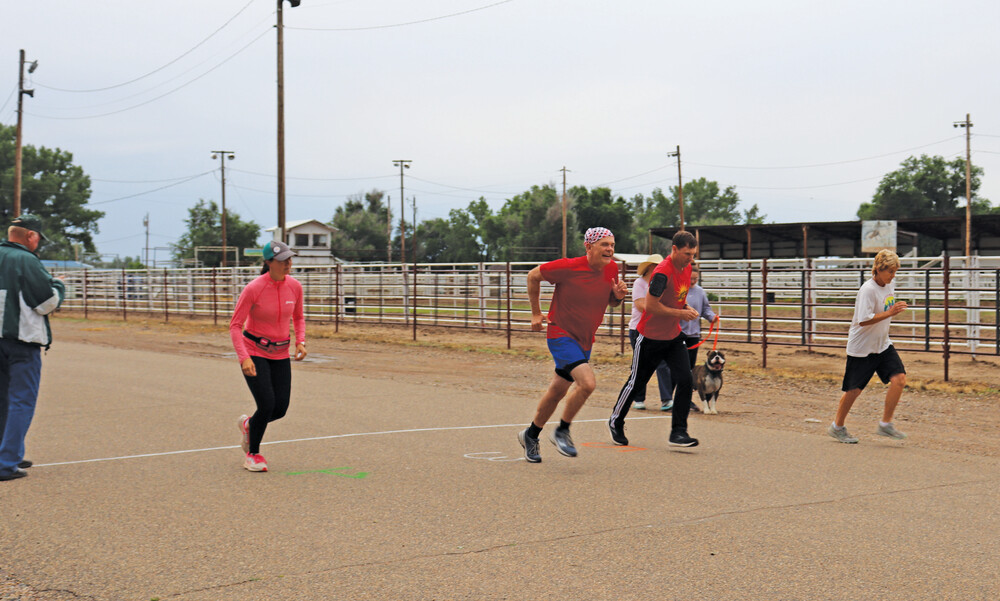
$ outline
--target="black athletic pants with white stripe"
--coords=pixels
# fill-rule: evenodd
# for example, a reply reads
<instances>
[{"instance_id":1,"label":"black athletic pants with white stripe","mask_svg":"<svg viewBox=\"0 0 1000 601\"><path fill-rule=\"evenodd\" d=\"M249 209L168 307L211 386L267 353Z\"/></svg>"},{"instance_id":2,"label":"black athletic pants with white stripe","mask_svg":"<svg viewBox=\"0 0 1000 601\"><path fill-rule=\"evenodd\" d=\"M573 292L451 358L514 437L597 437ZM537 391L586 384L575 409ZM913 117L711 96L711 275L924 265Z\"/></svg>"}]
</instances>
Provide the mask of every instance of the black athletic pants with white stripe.
<instances>
[{"instance_id":1,"label":"black athletic pants with white stripe","mask_svg":"<svg viewBox=\"0 0 1000 601\"><path fill-rule=\"evenodd\" d=\"M640 334L636 339L630 375L620 393L609 422L619 429L624 425L624 420L635 398L645 387L661 361L665 361L670 370L672 381L675 386L672 414L672 431L687 433L687 417L690 410L693 382L688 350L683 335L668 341L649 339Z\"/></svg>"}]
</instances>

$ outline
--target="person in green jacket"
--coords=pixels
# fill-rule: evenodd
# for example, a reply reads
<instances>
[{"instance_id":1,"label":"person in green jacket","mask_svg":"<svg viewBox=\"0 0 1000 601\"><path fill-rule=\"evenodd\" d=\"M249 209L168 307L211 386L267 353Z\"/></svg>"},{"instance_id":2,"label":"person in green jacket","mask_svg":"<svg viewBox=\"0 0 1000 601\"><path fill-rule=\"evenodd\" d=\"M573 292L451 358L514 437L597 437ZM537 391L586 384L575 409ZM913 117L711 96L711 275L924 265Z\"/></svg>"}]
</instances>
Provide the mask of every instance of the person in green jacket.
<instances>
[{"instance_id":1,"label":"person in green jacket","mask_svg":"<svg viewBox=\"0 0 1000 601\"><path fill-rule=\"evenodd\" d=\"M2 328L0 339L0 439L0 482L25 477L32 462L24 460L25 438L34 414L41 374L41 347L48 348L52 340L48 315L58 308L65 296L65 287L62 281L51 276L35 253L44 238L40 219L32 215L23 215L13 219L8 229L8 239L0 243L0 321Z\"/></svg>"}]
</instances>

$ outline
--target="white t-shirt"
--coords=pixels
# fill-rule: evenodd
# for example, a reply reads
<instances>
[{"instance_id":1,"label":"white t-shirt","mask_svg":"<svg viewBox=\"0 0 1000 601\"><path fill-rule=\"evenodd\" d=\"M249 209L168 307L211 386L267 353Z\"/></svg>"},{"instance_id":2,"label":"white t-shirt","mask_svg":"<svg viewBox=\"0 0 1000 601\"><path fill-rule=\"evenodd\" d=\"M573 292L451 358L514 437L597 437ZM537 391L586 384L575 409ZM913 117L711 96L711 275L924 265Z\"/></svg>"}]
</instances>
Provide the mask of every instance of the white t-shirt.
<instances>
[{"instance_id":1,"label":"white t-shirt","mask_svg":"<svg viewBox=\"0 0 1000 601\"><path fill-rule=\"evenodd\" d=\"M846 352L849 356L862 357L883 352L892 344L889 335L891 318L883 320L877 323L864 326L858 325L864 321L868 321L878 313L885 312L895 304L894 287L894 281L880 287L872 277L862 285L857 296L854 313L849 332Z\"/></svg>"},{"instance_id":2,"label":"white t-shirt","mask_svg":"<svg viewBox=\"0 0 1000 601\"><path fill-rule=\"evenodd\" d=\"M648 292L649 283L640 277L634 281L632 289L632 309L631 318L629 324L629 330L636 330L642 314L635 305L636 300L646 297Z\"/></svg>"}]
</instances>

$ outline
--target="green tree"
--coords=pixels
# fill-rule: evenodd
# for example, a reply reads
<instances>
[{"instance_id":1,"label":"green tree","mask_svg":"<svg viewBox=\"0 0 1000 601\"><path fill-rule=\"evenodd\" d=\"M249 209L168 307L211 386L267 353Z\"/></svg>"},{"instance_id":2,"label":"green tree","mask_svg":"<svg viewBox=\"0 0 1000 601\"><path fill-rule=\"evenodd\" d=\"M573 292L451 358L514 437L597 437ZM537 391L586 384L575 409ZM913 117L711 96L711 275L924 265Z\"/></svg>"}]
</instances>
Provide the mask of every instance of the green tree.
<instances>
[{"instance_id":1,"label":"green tree","mask_svg":"<svg viewBox=\"0 0 1000 601\"><path fill-rule=\"evenodd\" d=\"M44 222L48 240L38 251L43 258L67 260L75 258L74 244L85 253L97 252L92 236L99 232L98 220L104 216L103 212L87 208L91 193L90 180L81 167L73 164L72 154L61 150L23 145L22 150L22 177L21 212L38 215ZM16 128L0 124L0 208L5 216L12 216L13 206Z\"/></svg>"},{"instance_id":2,"label":"green tree","mask_svg":"<svg viewBox=\"0 0 1000 601\"><path fill-rule=\"evenodd\" d=\"M717 182L701 178L684 183L683 190L685 226L708 225L725 225L738 224L743 216L738 207L740 200L734 186L730 186L722 190ZM672 191L675 198L679 197L675 186Z\"/></svg>"},{"instance_id":3,"label":"green tree","mask_svg":"<svg viewBox=\"0 0 1000 601\"><path fill-rule=\"evenodd\" d=\"M174 259L180 261L195 259L196 248L207 246L222 246L221 212L216 202L200 199L196 205L189 209L189 218L185 220L188 230L176 243L171 245ZM260 235L261 227L253 221L243 222L237 213L227 210L227 243L228 247L243 248L256 247ZM203 251L198 250L197 256L200 266L211 267L221 266L222 251ZM231 250L227 264L232 264L233 258Z\"/></svg>"},{"instance_id":4,"label":"green tree","mask_svg":"<svg viewBox=\"0 0 1000 601\"><path fill-rule=\"evenodd\" d=\"M495 260L528 261L550 260L561 255L562 243L562 204L554 186L550 184L540 187L535 185L528 191L507 200L499 212L486 220L485 230L491 239L487 242L496 249ZM579 237L567 235L567 257L582 254L584 245ZM567 210L567 232L573 232L578 229L573 211Z\"/></svg>"},{"instance_id":5,"label":"green tree","mask_svg":"<svg viewBox=\"0 0 1000 601\"><path fill-rule=\"evenodd\" d=\"M418 245L417 254L419 262L444 262L448 263L475 262L483 259L482 247L479 241L479 229L475 217L470 212L463 209L452 209L447 220L439 218L421 222L417 228L415 238Z\"/></svg>"},{"instance_id":6,"label":"green tree","mask_svg":"<svg viewBox=\"0 0 1000 601\"><path fill-rule=\"evenodd\" d=\"M384 200L385 192L375 189L366 193L349 196L344 204L336 208L334 215L329 223L337 229L331 239L334 256L354 261L385 261L389 235L387 229L388 209ZM399 247L397 243L393 252L393 260L400 260Z\"/></svg>"},{"instance_id":7,"label":"green tree","mask_svg":"<svg viewBox=\"0 0 1000 601\"><path fill-rule=\"evenodd\" d=\"M964 211L965 189L965 159L959 158L949 161L940 156L921 155L920 157L910 157L902 162L900 168L885 175L880 182L870 202L862 203L856 214L861 220L889 220L909 218L959 215ZM993 212L991 201L977 197L983 169L974 165L971 170L972 212L976 214Z\"/></svg>"},{"instance_id":8,"label":"green tree","mask_svg":"<svg viewBox=\"0 0 1000 601\"><path fill-rule=\"evenodd\" d=\"M880 182L870 202L861 203L856 215L863 220L894 220L902 218L910 218L964 215L965 206L965 159L959 158L949 161L940 156L921 155L920 157L910 157L902 162L900 168L885 175ZM971 169L972 214L983 214L997 211L987 199L976 197L984 169L973 165ZM943 245L941 241L922 236L918 241L918 253L924 256L939 255Z\"/></svg>"},{"instance_id":9,"label":"green tree","mask_svg":"<svg viewBox=\"0 0 1000 601\"><path fill-rule=\"evenodd\" d=\"M615 234L616 244L616 252L634 253L638 247L635 237L630 234L634 219L631 205L622 196L613 199L610 188L600 187L589 190L581 185L570 189L569 197L573 199L573 210L576 216L578 237L591 227L606 227Z\"/></svg>"}]
</instances>

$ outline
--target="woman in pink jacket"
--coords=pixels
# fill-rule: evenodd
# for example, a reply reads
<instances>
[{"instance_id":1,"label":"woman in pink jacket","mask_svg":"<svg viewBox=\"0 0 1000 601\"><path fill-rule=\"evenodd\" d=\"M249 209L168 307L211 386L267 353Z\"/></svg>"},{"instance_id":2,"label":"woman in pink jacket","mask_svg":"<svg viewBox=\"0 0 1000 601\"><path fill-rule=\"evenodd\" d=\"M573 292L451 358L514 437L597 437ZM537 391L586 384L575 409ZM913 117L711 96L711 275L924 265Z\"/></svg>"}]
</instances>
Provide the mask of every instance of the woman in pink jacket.
<instances>
[{"instance_id":1,"label":"woman in pink jacket","mask_svg":"<svg viewBox=\"0 0 1000 601\"><path fill-rule=\"evenodd\" d=\"M230 324L231 338L244 375L258 408L252 416L242 415L239 419L239 427L242 434L242 450L246 453L244 468L250 471L267 471L266 461L258 452L267 424L285 416L289 403L291 378L289 321L294 326L295 340L295 360L299 361L306 357L303 294L302 285L289 275L292 265L291 257L297 254L281 241L272 241L265 245L262 252L265 263L261 275L249 283L240 294Z\"/></svg>"}]
</instances>

